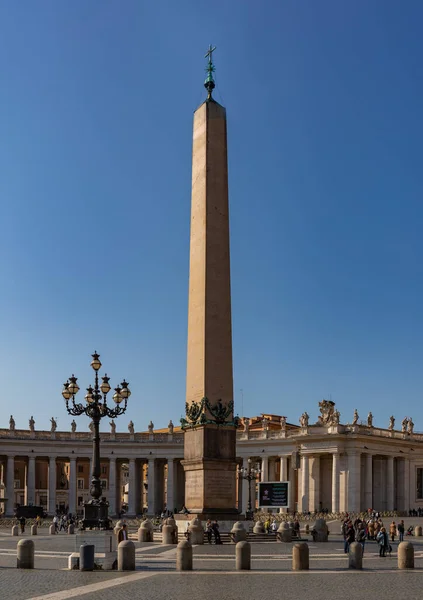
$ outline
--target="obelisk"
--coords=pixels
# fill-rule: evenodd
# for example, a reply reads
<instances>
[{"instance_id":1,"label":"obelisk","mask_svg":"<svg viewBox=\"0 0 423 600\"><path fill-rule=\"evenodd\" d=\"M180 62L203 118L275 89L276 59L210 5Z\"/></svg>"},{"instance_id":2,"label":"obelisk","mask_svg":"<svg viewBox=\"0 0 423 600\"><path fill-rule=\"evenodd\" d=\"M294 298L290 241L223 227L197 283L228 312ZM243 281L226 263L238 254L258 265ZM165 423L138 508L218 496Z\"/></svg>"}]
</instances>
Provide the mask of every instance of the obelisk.
<instances>
[{"instance_id":1,"label":"obelisk","mask_svg":"<svg viewBox=\"0 0 423 600\"><path fill-rule=\"evenodd\" d=\"M208 60L206 82L207 98L194 113L193 135L189 291L186 395L186 418L181 420L184 433L185 505L189 512L204 518L233 518L237 513L236 504L236 421L234 417L233 386L229 232L227 146L226 109L212 98L214 86L212 54L215 48L210 47L206 55Z\"/></svg>"}]
</instances>

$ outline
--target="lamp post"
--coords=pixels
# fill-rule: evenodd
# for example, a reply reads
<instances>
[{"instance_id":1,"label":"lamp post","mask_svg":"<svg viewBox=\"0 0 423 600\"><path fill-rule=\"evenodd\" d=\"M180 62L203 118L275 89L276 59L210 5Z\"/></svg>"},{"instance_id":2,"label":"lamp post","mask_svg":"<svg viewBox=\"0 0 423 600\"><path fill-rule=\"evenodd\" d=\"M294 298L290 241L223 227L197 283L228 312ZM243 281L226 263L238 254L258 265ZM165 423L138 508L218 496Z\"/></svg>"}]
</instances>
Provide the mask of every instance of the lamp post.
<instances>
[{"instance_id":1,"label":"lamp post","mask_svg":"<svg viewBox=\"0 0 423 600\"><path fill-rule=\"evenodd\" d=\"M95 387L89 386L85 397L85 404L75 402L75 397L79 390L77 379L73 374L64 385L62 396L64 397L67 411L71 416L87 415L92 419L93 427L93 454L90 492L92 499L84 504L84 518L81 523L81 529L87 528L110 529L110 520L108 516L108 503L101 498L102 490L100 478L100 443L99 426L101 418L106 417L113 419L126 412L127 401L131 393L125 380L116 388L112 398L116 405L113 409L107 405L107 395L111 388L107 374L102 377L102 382L99 386L98 372L102 365L99 359L99 355L95 351L92 357L91 367L95 370Z\"/></svg>"},{"instance_id":2,"label":"lamp post","mask_svg":"<svg viewBox=\"0 0 423 600\"><path fill-rule=\"evenodd\" d=\"M260 467L257 461L255 468L252 464L252 460L250 457L248 460L248 467L238 467L237 471L238 477L248 482L248 504L246 514L247 519L251 518L253 513L252 509L251 492L251 482L254 481L254 483L261 472Z\"/></svg>"}]
</instances>

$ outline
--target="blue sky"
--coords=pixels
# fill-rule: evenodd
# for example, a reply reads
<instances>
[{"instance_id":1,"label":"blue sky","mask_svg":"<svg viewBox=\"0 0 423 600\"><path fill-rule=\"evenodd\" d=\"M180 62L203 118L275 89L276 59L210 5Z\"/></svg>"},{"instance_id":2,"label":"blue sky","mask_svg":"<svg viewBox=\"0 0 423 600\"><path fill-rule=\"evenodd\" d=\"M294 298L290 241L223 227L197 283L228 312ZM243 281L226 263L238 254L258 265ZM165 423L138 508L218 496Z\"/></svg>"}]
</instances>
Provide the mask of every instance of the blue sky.
<instances>
[{"instance_id":1,"label":"blue sky","mask_svg":"<svg viewBox=\"0 0 423 600\"><path fill-rule=\"evenodd\" d=\"M389 415L412 416L418 430L423 430L421 404L423 389L423 248L422 103L423 5L420 1L360 0L206 1L78 0L68 3L49 0L12 2L0 1L0 367L3 428L12 412L18 427L26 427L32 413L38 429L49 427L50 416L57 417L59 430L70 427L61 396L62 382L74 371L83 389L91 382L90 355L96 348L114 385L126 377L133 391L127 415L118 419L117 430L125 430L131 418L137 430L145 430L151 418L157 427L178 421L184 410L185 392L192 113L204 98L204 54L210 42L216 45L216 99L226 106L228 115L235 400L238 414L277 413L295 423L304 409L316 420L319 399L332 397L341 413L341 421L350 421L355 407L363 419L371 408L375 425L388 426ZM80 417L77 429L87 429L89 419Z\"/></svg>"}]
</instances>

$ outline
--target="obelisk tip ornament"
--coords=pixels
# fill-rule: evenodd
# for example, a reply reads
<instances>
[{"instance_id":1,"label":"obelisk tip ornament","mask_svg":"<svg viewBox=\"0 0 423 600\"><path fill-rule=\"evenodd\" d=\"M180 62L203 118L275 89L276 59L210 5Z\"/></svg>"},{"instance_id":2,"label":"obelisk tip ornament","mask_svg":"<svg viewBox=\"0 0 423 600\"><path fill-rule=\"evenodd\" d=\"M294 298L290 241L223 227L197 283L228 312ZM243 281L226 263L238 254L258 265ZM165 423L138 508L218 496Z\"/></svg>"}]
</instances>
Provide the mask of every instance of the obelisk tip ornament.
<instances>
[{"instance_id":1,"label":"obelisk tip ornament","mask_svg":"<svg viewBox=\"0 0 423 600\"><path fill-rule=\"evenodd\" d=\"M204 85L208 93L207 100L212 100L212 92L215 87L215 83L214 79L213 74L215 70L215 66L213 64L212 57L212 53L217 49L210 44L208 50L204 57L208 59L206 70L207 76Z\"/></svg>"}]
</instances>

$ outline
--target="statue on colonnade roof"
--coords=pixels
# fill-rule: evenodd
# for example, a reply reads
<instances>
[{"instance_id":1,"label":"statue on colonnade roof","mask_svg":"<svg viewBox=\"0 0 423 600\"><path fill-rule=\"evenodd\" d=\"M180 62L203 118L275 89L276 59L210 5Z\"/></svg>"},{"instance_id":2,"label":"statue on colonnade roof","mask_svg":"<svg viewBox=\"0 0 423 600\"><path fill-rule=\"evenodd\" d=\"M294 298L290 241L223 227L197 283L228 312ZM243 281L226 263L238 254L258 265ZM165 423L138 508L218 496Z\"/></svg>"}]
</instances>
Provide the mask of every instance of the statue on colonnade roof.
<instances>
[{"instance_id":1,"label":"statue on colonnade roof","mask_svg":"<svg viewBox=\"0 0 423 600\"><path fill-rule=\"evenodd\" d=\"M331 424L334 412L335 403L332 401L323 399L319 404L320 411L321 415L318 418L317 424L322 425L327 425Z\"/></svg>"}]
</instances>

